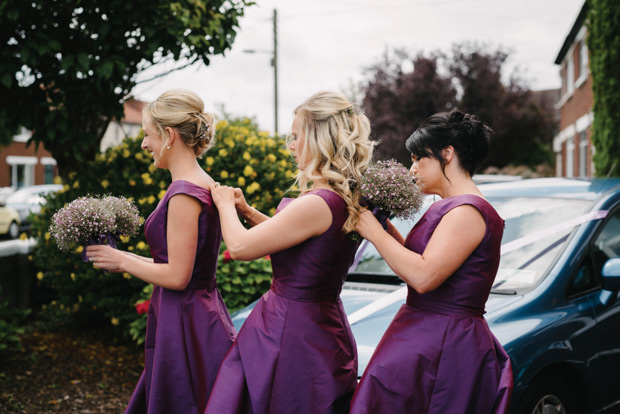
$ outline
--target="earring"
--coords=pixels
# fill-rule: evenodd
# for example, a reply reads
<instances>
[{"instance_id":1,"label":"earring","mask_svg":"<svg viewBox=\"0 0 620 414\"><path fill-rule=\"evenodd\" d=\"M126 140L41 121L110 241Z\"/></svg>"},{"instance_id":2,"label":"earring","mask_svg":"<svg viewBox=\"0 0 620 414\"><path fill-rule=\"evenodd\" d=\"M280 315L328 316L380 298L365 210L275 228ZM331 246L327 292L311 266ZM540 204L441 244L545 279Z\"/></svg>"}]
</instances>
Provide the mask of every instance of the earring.
<instances>
[{"instance_id":1,"label":"earring","mask_svg":"<svg viewBox=\"0 0 620 414\"><path fill-rule=\"evenodd\" d=\"M169 145L165 148L170 149L170 145Z\"/></svg>"}]
</instances>

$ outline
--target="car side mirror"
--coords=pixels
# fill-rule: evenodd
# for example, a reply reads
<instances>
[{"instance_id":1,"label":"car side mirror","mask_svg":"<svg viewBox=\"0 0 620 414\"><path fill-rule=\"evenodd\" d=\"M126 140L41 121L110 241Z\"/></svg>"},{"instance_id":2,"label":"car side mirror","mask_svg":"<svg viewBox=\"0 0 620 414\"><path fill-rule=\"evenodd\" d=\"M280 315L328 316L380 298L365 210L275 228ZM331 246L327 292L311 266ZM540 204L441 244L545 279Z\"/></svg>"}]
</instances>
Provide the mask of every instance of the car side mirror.
<instances>
[{"instance_id":1,"label":"car side mirror","mask_svg":"<svg viewBox=\"0 0 620 414\"><path fill-rule=\"evenodd\" d=\"M611 258L605 262L601 272L602 280L602 287L606 290L610 290L612 291L620 289L620 258Z\"/></svg>"},{"instance_id":2,"label":"car side mirror","mask_svg":"<svg viewBox=\"0 0 620 414\"><path fill-rule=\"evenodd\" d=\"M4 201L0 201L0 207L5 207L6 205Z\"/></svg>"}]
</instances>

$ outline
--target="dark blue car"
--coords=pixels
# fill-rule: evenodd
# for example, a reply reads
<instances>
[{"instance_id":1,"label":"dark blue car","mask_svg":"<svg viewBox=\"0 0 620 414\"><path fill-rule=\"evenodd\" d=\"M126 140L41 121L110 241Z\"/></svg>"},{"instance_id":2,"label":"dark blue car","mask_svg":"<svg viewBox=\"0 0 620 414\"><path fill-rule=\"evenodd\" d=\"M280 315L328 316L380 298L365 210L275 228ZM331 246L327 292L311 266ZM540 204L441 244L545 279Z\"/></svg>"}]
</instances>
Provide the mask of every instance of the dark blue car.
<instances>
[{"instance_id":1,"label":"dark blue car","mask_svg":"<svg viewBox=\"0 0 620 414\"><path fill-rule=\"evenodd\" d=\"M485 319L511 358L515 385L511 407L511 413L543 414L558 413L572 414L620 412L620 237L620 179L601 179L589 180L550 178L481 185L480 189L506 222L500 267L486 307ZM370 244L362 243L341 296L357 342L361 375L382 335L406 296L406 287L394 274ZM238 330L254 304L233 315L233 320ZM404 235L413 226L414 222L394 222ZM433 201L430 197L418 218Z\"/></svg>"}]
</instances>

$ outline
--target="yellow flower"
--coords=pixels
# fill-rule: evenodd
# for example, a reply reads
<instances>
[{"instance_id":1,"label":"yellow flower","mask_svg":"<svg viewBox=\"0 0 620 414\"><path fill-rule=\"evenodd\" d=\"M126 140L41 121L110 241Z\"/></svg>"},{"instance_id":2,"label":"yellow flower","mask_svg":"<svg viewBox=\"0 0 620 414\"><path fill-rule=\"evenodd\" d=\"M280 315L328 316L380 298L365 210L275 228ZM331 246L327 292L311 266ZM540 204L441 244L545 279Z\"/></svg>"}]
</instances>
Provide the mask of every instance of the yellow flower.
<instances>
[{"instance_id":1,"label":"yellow flower","mask_svg":"<svg viewBox=\"0 0 620 414\"><path fill-rule=\"evenodd\" d=\"M228 146L229 148L233 148L235 145L234 141L232 139L228 138L227 137L224 141L224 144Z\"/></svg>"},{"instance_id":2,"label":"yellow flower","mask_svg":"<svg viewBox=\"0 0 620 414\"><path fill-rule=\"evenodd\" d=\"M108 187L109 185L109 181L107 180L102 180L100 184L101 184L101 185L104 189Z\"/></svg>"},{"instance_id":3,"label":"yellow flower","mask_svg":"<svg viewBox=\"0 0 620 414\"><path fill-rule=\"evenodd\" d=\"M128 158L131 154L131 153L128 149L124 149L122 154L124 158Z\"/></svg>"},{"instance_id":4,"label":"yellow flower","mask_svg":"<svg viewBox=\"0 0 620 414\"><path fill-rule=\"evenodd\" d=\"M129 181L130 186L135 186L136 184L135 180L131 179Z\"/></svg>"},{"instance_id":5,"label":"yellow flower","mask_svg":"<svg viewBox=\"0 0 620 414\"><path fill-rule=\"evenodd\" d=\"M250 156L249 152L245 151L243 155L243 159L247 161L251 159L251 154Z\"/></svg>"},{"instance_id":6,"label":"yellow flower","mask_svg":"<svg viewBox=\"0 0 620 414\"><path fill-rule=\"evenodd\" d=\"M160 180L159 185L160 188L162 189L166 188L166 183L162 180Z\"/></svg>"},{"instance_id":7,"label":"yellow flower","mask_svg":"<svg viewBox=\"0 0 620 414\"><path fill-rule=\"evenodd\" d=\"M155 172L157 169L154 164L150 164L148 168L148 170L151 174Z\"/></svg>"},{"instance_id":8,"label":"yellow flower","mask_svg":"<svg viewBox=\"0 0 620 414\"><path fill-rule=\"evenodd\" d=\"M128 250L131 251L135 250L134 249L134 246L128 246Z\"/></svg>"},{"instance_id":9,"label":"yellow flower","mask_svg":"<svg viewBox=\"0 0 620 414\"><path fill-rule=\"evenodd\" d=\"M130 274L125 272L125 273L122 274L123 278L127 279L131 279L131 275Z\"/></svg>"},{"instance_id":10,"label":"yellow flower","mask_svg":"<svg viewBox=\"0 0 620 414\"><path fill-rule=\"evenodd\" d=\"M153 204L156 200L156 198L152 195L150 195L147 200L149 204Z\"/></svg>"},{"instance_id":11,"label":"yellow flower","mask_svg":"<svg viewBox=\"0 0 620 414\"><path fill-rule=\"evenodd\" d=\"M216 126L217 129L224 128L228 126L228 122L225 120L221 120L223 121L218 122Z\"/></svg>"},{"instance_id":12,"label":"yellow flower","mask_svg":"<svg viewBox=\"0 0 620 414\"><path fill-rule=\"evenodd\" d=\"M50 235L47 231L44 236L44 237L46 241L50 239L51 236Z\"/></svg>"},{"instance_id":13,"label":"yellow flower","mask_svg":"<svg viewBox=\"0 0 620 414\"><path fill-rule=\"evenodd\" d=\"M142 175L141 173L141 177L143 181L143 182L145 185L149 185L153 183L152 179L151 178L149 173L143 173Z\"/></svg>"},{"instance_id":14,"label":"yellow flower","mask_svg":"<svg viewBox=\"0 0 620 414\"><path fill-rule=\"evenodd\" d=\"M243 172L245 176L251 176L254 172L253 168L249 165L246 165Z\"/></svg>"},{"instance_id":15,"label":"yellow flower","mask_svg":"<svg viewBox=\"0 0 620 414\"><path fill-rule=\"evenodd\" d=\"M221 157L226 157L228 155L228 151L225 149L220 149L218 153Z\"/></svg>"},{"instance_id":16,"label":"yellow flower","mask_svg":"<svg viewBox=\"0 0 620 414\"><path fill-rule=\"evenodd\" d=\"M245 178L243 177L239 177L237 183L238 181L238 185L241 187L245 186Z\"/></svg>"},{"instance_id":17,"label":"yellow flower","mask_svg":"<svg viewBox=\"0 0 620 414\"><path fill-rule=\"evenodd\" d=\"M228 178L229 177L229 173L225 170L222 170L220 173L220 177L224 179Z\"/></svg>"},{"instance_id":18,"label":"yellow flower","mask_svg":"<svg viewBox=\"0 0 620 414\"><path fill-rule=\"evenodd\" d=\"M206 158L206 164L210 166L213 165L214 162L214 158L210 156Z\"/></svg>"},{"instance_id":19,"label":"yellow flower","mask_svg":"<svg viewBox=\"0 0 620 414\"><path fill-rule=\"evenodd\" d=\"M276 210L275 208L271 208L269 211L270 216L273 216L274 215Z\"/></svg>"},{"instance_id":20,"label":"yellow flower","mask_svg":"<svg viewBox=\"0 0 620 414\"><path fill-rule=\"evenodd\" d=\"M71 273L70 276L73 281L77 280L76 279L76 277L75 273Z\"/></svg>"},{"instance_id":21,"label":"yellow flower","mask_svg":"<svg viewBox=\"0 0 620 414\"><path fill-rule=\"evenodd\" d=\"M141 241L136 244L136 248L141 250L146 248L147 246L145 242Z\"/></svg>"},{"instance_id":22,"label":"yellow flower","mask_svg":"<svg viewBox=\"0 0 620 414\"><path fill-rule=\"evenodd\" d=\"M119 323L120 323L118 318L114 317L112 318L111 319L111 324L115 326L119 325Z\"/></svg>"},{"instance_id":23,"label":"yellow flower","mask_svg":"<svg viewBox=\"0 0 620 414\"><path fill-rule=\"evenodd\" d=\"M162 199L166 193L166 190L163 190L163 189L159 192L158 197L160 199Z\"/></svg>"},{"instance_id":24,"label":"yellow flower","mask_svg":"<svg viewBox=\"0 0 620 414\"><path fill-rule=\"evenodd\" d=\"M38 274L36 275L38 280L42 280L44 277L44 273L40 271L41 272L36 273Z\"/></svg>"},{"instance_id":25,"label":"yellow flower","mask_svg":"<svg viewBox=\"0 0 620 414\"><path fill-rule=\"evenodd\" d=\"M273 154L268 154L267 156L267 160L272 163L275 163L276 159L277 159L275 155Z\"/></svg>"},{"instance_id":26,"label":"yellow flower","mask_svg":"<svg viewBox=\"0 0 620 414\"><path fill-rule=\"evenodd\" d=\"M19 237L19 239L23 241L23 240L27 240L28 238L27 234L25 233L21 233Z\"/></svg>"},{"instance_id":27,"label":"yellow flower","mask_svg":"<svg viewBox=\"0 0 620 414\"><path fill-rule=\"evenodd\" d=\"M75 171L71 171L73 172L70 172L68 176L70 180L73 180L77 174Z\"/></svg>"},{"instance_id":28,"label":"yellow flower","mask_svg":"<svg viewBox=\"0 0 620 414\"><path fill-rule=\"evenodd\" d=\"M83 298L82 295L78 295L78 300L81 304L83 302Z\"/></svg>"},{"instance_id":29,"label":"yellow flower","mask_svg":"<svg viewBox=\"0 0 620 414\"><path fill-rule=\"evenodd\" d=\"M84 249L83 246L78 246L75 250L75 252L79 254L82 253L83 249Z\"/></svg>"},{"instance_id":30,"label":"yellow flower","mask_svg":"<svg viewBox=\"0 0 620 414\"><path fill-rule=\"evenodd\" d=\"M276 142L274 139L270 138L269 137L266 141L266 144L270 147L271 147L275 146Z\"/></svg>"},{"instance_id":31,"label":"yellow flower","mask_svg":"<svg viewBox=\"0 0 620 414\"><path fill-rule=\"evenodd\" d=\"M246 189L247 194L251 194L260 189L260 184L256 182L252 182Z\"/></svg>"},{"instance_id":32,"label":"yellow flower","mask_svg":"<svg viewBox=\"0 0 620 414\"><path fill-rule=\"evenodd\" d=\"M76 189L78 189L80 187L79 182L80 181L76 181L74 182L72 187Z\"/></svg>"},{"instance_id":33,"label":"yellow flower","mask_svg":"<svg viewBox=\"0 0 620 414\"><path fill-rule=\"evenodd\" d=\"M144 154L142 152L138 152L135 154L135 158L140 161L144 159Z\"/></svg>"},{"instance_id":34,"label":"yellow flower","mask_svg":"<svg viewBox=\"0 0 620 414\"><path fill-rule=\"evenodd\" d=\"M287 161L283 159L283 160L280 161L280 163L281 167L282 167L286 168L288 165Z\"/></svg>"}]
</instances>

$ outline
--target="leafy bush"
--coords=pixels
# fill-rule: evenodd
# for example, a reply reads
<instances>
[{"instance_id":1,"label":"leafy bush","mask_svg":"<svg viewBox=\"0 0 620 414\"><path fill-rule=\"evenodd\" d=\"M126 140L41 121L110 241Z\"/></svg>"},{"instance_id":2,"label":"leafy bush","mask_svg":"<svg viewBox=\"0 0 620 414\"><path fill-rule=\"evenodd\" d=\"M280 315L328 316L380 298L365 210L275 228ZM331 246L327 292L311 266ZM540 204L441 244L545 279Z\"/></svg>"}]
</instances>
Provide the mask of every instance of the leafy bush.
<instances>
[{"instance_id":1,"label":"leafy bush","mask_svg":"<svg viewBox=\"0 0 620 414\"><path fill-rule=\"evenodd\" d=\"M21 343L19 335L24 334L24 329L22 326L22 321L31 311L18 309L11 305L8 300L4 300L0 299L0 360L13 352L21 350Z\"/></svg>"},{"instance_id":2,"label":"leafy bush","mask_svg":"<svg viewBox=\"0 0 620 414\"><path fill-rule=\"evenodd\" d=\"M67 323L107 326L138 341L142 339L145 315L138 315L134 306L151 296L143 281L127 274L123 275L104 273L83 262L77 254L60 252L48 231L51 217L61 207L81 196L108 193L134 200L144 219L153 211L170 183L169 172L153 167L151 156L140 148L141 136L127 140L101 154L82 171L71 173L62 191L49 197L48 202L33 224L33 237L37 237L37 246L34 257L35 264L40 270L37 275L40 284L53 290L58 297L46 307L46 311L58 316ZM293 165L283 140L259 131L254 123L247 119L218 122L216 144L200 162L213 178L223 184L242 187L249 202L263 212L273 214L278 202L292 183ZM271 275L270 261L263 259L248 263L223 261L224 245L219 258L218 285L231 312L252 301L269 288ZM142 232L132 239L122 239L118 248L146 256L150 254Z\"/></svg>"}]
</instances>

